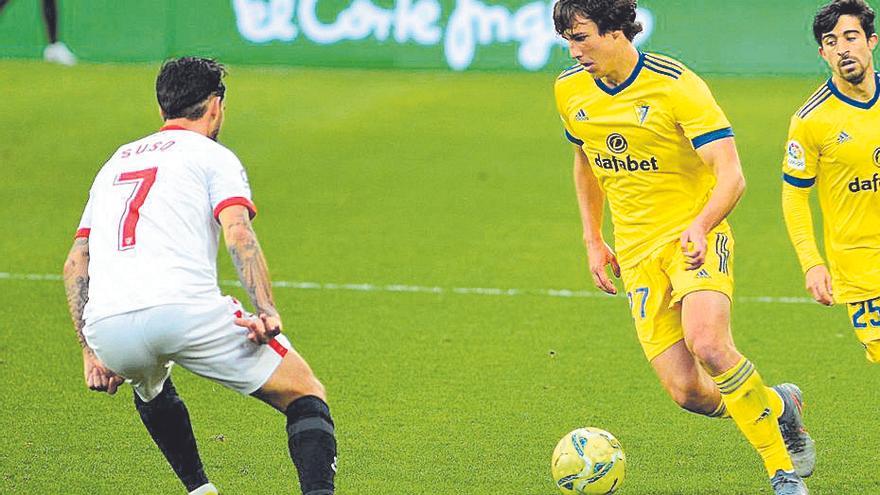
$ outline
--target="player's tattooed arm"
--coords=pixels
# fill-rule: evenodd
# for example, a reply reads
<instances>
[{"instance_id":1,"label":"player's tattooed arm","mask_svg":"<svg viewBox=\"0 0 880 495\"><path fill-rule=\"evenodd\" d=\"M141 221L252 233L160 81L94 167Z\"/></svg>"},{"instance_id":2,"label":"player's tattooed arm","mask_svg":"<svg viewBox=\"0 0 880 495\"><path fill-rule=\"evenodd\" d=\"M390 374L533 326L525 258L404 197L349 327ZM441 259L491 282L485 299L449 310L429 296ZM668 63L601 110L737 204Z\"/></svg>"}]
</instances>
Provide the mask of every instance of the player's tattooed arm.
<instances>
[{"instance_id":1,"label":"player's tattooed arm","mask_svg":"<svg viewBox=\"0 0 880 495\"><path fill-rule=\"evenodd\" d=\"M83 311L88 299L89 280L88 267L90 258L88 237L79 237L75 241L73 246L68 254L63 270L63 277L67 298L70 313L80 345L86 350L90 350L83 335Z\"/></svg>"},{"instance_id":2,"label":"player's tattooed arm","mask_svg":"<svg viewBox=\"0 0 880 495\"><path fill-rule=\"evenodd\" d=\"M271 281L266 261L250 220L249 212L245 207L236 205L225 208L220 214L220 220L224 233L224 238L233 263L236 269L242 286L247 293L257 313L272 317L278 318L271 286Z\"/></svg>"},{"instance_id":3,"label":"player's tattooed arm","mask_svg":"<svg viewBox=\"0 0 880 495\"><path fill-rule=\"evenodd\" d=\"M88 268L90 259L89 248L89 241L87 237L79 237L75 241L66 259L63 270L63 277L68 304L71 316L79 342L82 347L84 366L84 379L89 389L114 394L124 379L106 367L95 354L86 341L83 332L84 325L83 311L88 299L89 281Z\"/></svg>"}]
</instances>

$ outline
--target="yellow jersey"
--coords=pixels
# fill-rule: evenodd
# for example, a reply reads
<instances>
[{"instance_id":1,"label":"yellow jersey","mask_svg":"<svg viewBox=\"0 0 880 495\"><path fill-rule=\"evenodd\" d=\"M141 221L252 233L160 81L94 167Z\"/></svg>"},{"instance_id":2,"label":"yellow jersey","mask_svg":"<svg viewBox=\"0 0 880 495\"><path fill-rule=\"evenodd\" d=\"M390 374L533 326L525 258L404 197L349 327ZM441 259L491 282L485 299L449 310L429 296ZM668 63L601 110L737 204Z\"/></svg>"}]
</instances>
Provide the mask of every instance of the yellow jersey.
<instances>
[{"instance_id":1,"label":"yellow jersey","mask_svg":"<svg viewBox=\"0 0 880 495\"><path fill-rule=\"evenodd\" d=\"M556 103L568 140L582 148L609 203L614 228L615 246L622 267L632 266L657 249L680 237L708 201L716 182L713 170L699 158L696 149L716 140L733 136L730 124L705 83L678 61L659 55L640 53L637 65L627 80L613 88L594 78L580 64L569 68L558 77L555 84Z\"/></svg>"},{"instance_id":2,"label":"yellow jersey","mask_svg":"<svg viewBox=\"0 0 880 495\"><path fill-rule=\"evenodd\" d=\"M831 274L835 300L839 302L860 302L880 296L880 186L880 106L877 102L880 95L880 75L874 73L878 88L870 102L855 101L842 94L830 79L816 91L792 118L783 166L784 187L809 188L816 186L823 215L825 249ZM812 255L806 244L795 243L804 271L822 262L818 254Z\"/></svg>"}]
</instances>

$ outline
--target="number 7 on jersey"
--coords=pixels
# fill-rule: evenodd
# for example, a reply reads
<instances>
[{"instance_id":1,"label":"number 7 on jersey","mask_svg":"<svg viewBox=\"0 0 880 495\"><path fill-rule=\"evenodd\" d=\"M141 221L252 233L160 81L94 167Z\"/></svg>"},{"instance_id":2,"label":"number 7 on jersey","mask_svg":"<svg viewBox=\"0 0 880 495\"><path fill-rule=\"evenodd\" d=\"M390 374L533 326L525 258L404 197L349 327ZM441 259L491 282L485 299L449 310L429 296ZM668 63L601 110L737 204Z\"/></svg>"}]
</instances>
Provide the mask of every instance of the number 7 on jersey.
<instances>
[{"instance_id":1,"label":"number 7 on jersey","mask_svg":"<svg viewBox=\"0 0 880 495\"><path fill-rule=\"evenodd\" d=\"M155 181L158 168L154 167L148 169L122 173L113 181L115 186L135 184L132 193L126 201L125 208L120 219L119 230L118 248L120 251L134 248L136 244L136 229L140 215L139 211Z\"/></svg>"}]
</instances>

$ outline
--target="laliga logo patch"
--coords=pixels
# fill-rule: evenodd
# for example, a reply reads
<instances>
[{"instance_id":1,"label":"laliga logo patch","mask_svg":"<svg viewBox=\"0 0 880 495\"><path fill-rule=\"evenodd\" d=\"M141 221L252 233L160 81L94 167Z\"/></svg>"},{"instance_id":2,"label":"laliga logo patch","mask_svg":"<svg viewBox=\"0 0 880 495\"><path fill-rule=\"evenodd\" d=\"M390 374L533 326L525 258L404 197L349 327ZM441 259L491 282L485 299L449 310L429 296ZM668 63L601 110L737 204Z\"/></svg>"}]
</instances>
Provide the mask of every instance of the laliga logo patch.
<instances>
[{"instance_id":1,"label":"laliga logo patch","mask_svg":"<svg viewBox=\"0 0 880 495\"><path fill-rule=\"evenodd\" d=\"M606 145L609 150L613 153L617 154L624 153L628 148L628 143L622 135L618 133L613 133L608 136L606 140Z\"/></svg>"},{"instance_id":2,"label":"laliga logo patch","mask_svg":"<svg viewBox=\"0 0 880 495\"><path fill-rule=\"evenodd\" d=\"M873 155L873 162L875 166L880 167L880 147L879 147L874 150Z\"/></svg>"},{"instance_id":3,"label":"laliga logo patch","mask_svg":"<svg viewBox=\"0 0 880 495\"><path fill-rule=\"evenodd\" d=\"M805 170L806 166L805 155L804 149L799 142L795 140L791 140L787 145L787 163L790 168L797 170Z\"/></svg>"}]
</instances>

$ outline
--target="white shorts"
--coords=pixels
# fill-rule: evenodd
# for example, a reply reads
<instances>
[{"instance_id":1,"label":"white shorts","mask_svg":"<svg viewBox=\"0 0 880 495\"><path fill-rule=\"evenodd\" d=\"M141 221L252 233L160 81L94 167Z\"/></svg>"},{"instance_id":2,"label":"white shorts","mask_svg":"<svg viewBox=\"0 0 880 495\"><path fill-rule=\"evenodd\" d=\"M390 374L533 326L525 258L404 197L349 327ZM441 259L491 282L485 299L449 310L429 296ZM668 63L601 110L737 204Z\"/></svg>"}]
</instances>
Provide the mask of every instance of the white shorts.
<instances>
[{"instance_id":1,"label":"white shorts","mask_svg":"<svg viewBox=\"0 0 880 495\"><path fill-rule=\"evenodd\" d=\"M189 371L212 380L246 395L253 393L265 383L281 362L282 358L293 347L282 334L266 345L257 345L246 338L247 330L234 324L234 318L244 314L244 310L238 301L228 295L207 303L162 305L104 318L86 326L83 331L88 344L107 367L130 381L141 400L150 401L160 393L174 363L178 363Z\"/></svg>"}]
</instances>

